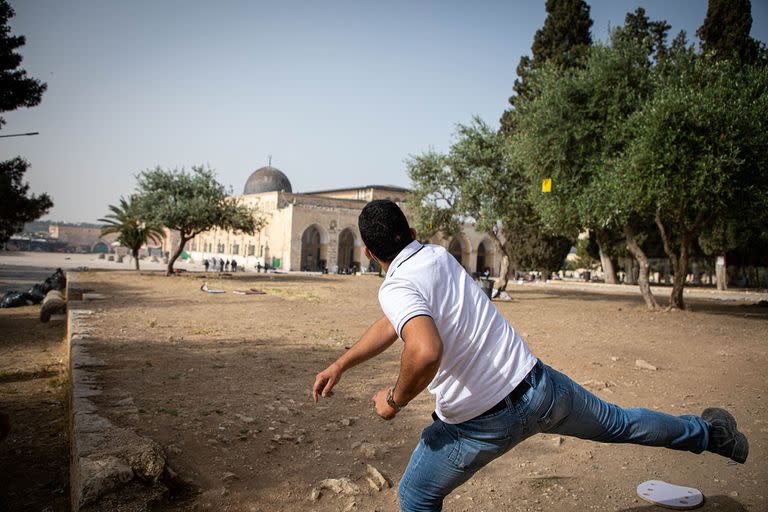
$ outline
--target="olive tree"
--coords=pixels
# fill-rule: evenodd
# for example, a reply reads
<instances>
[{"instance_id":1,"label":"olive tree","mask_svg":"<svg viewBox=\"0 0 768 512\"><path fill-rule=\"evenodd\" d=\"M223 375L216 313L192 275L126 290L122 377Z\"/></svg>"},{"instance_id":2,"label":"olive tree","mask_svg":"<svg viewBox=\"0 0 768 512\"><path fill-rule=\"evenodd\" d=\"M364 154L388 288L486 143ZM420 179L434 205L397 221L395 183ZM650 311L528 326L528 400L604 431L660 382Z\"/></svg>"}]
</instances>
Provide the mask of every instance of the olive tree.
<instances>
[{"instance_id":1,"label":"olive tree","mask_svg":"<svg viewBox=\"0 0 768 512\"><path fill-rule=\"evenodd\" d=\"M166 271L167 275L172 274L174 263L184 250L186 243L199 234L215 227L252 234L262 229L266 223L264 217L255 209L239 203L236 199L228 195L223 186L215 178L215 174L211 169L201 166L193 166L191 172L187 172L183 169L166 170L159 167L141 172L137 178L137 199L149 222L160 224L179 233L179 243L170 256Z\"/></svg>"}]
</instances>

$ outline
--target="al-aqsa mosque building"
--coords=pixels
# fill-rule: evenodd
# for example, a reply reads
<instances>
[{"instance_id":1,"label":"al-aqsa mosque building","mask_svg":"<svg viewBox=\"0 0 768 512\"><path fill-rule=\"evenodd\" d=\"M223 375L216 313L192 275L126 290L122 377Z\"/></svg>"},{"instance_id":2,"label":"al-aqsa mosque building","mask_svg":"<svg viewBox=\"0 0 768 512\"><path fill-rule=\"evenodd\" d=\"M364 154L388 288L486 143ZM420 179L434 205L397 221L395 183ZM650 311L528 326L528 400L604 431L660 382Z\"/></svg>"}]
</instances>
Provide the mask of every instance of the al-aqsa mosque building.
<instances>
[{"instance_id":1,"label":"al-aqsa mosque building","mask_svg":"<svg viewBox=\"0 0 768 512\"><path fill-rule=\"evenodd\" d=\"M408 189L391 186L370 185L362 187L327 190L305 193L293 193L291 182L281 170L269 165L253 171L245 183L242 195L236 198L240 202L257 208L266 220L266 225L260 232L250 235L217 229L199 235L189 242L187 250L192 258L199 261L213 257L236 261L241 268L252 270L258 265L284 271L321 271L349 273L370 268L370 262L365 256L357 224L358 215L367 202L378 199L391 199L401 206L411 222L413 221L405 205ZM437 235L428 242L445 246L470 273L490 269L491 275L497 275L500 262L487 235L475 232L471 225L466 224L461 234L447 240Z\"/></svg>"}]
</instances>

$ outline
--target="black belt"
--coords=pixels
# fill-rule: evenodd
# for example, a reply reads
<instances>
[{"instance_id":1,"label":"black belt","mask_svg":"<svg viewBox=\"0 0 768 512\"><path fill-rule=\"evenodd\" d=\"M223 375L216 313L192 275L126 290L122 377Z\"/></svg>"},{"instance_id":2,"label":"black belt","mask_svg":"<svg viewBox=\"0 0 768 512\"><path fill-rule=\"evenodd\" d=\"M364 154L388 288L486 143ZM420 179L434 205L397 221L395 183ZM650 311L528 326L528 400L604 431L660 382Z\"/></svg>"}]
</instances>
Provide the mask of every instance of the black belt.
<instances>
[{"instance_id":1,"label":"black belt","mask_svg":"<svg viewBox=\"0 0 768 512\"><path fill-rule=\"evenodd\" d=\"M531 387L528 381L528 376L527 374L523 381L520 382L508 396L512 402L518 402L522 397ZM507 407L506 397L495 405L477 417L486 416L501 411Z\"/></svg>"}]
</instances>

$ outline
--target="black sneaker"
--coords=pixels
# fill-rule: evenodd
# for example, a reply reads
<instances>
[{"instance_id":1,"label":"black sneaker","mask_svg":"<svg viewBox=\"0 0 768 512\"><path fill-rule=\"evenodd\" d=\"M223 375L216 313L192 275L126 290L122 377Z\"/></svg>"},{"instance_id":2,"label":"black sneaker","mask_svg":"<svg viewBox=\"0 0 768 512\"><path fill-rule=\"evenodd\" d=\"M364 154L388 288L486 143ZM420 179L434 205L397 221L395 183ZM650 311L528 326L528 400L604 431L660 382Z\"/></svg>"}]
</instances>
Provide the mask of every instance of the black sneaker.
<instances>
[{"instance_id":1,"label":"black sneaker","mask_svg":"<svg viewBox=\"0 0 768 512\"><path fill-rule=\"evenodd\" d=\"M731 459L742 464L746 461L749 450L749 446L748 441L745 435L737 430L737 426L735 418L726 410L719 408L708 408L703 411L701 417L710 424L709 435L709 442L706 450Z\"/></svg>"}]
</instances>

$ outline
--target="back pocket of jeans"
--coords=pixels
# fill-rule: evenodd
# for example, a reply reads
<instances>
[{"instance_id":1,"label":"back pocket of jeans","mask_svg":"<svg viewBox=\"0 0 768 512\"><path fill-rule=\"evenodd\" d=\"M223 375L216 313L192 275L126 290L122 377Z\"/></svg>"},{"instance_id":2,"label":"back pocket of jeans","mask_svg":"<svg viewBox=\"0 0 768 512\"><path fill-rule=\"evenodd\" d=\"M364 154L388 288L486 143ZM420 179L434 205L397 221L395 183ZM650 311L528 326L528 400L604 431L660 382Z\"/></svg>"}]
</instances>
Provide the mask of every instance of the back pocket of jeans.
<instances>
[{"instance_id":1,"label":"back pocket of jeans","mask_svg":"<svg viewBox=\"0 0 768 512\"><path fill-rule=\"evenodd\" d=\"M545 413L541 415L537 421L541 432L547 432L560 426L567 418L570 409L569 402L569 397L566 393L554 392L551 397L550 402Z\"/></svg>"}]
</instances>

